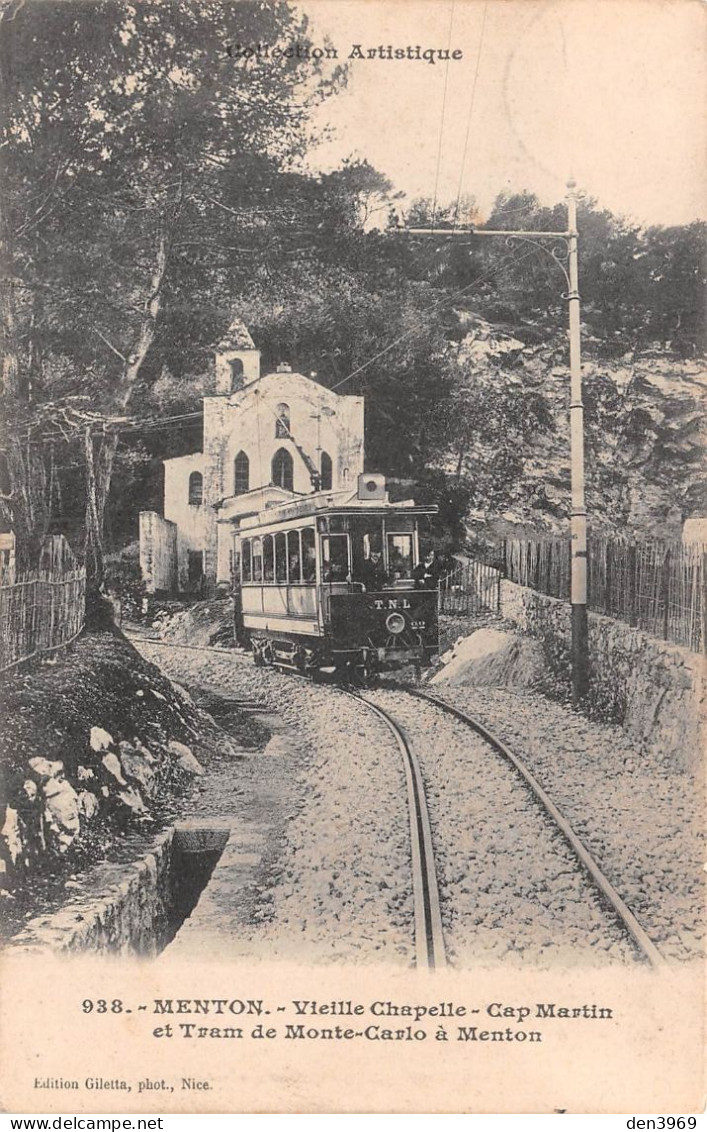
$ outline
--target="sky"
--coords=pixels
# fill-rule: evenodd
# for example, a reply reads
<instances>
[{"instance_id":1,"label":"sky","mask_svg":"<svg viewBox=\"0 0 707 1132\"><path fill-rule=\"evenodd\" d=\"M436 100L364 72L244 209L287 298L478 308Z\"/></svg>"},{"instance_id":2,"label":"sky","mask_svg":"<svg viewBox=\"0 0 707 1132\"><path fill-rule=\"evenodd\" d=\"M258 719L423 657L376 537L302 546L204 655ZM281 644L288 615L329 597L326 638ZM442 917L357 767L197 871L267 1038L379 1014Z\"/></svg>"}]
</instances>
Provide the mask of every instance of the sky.
<instances>
[{"instance_id":1,"label":"sky","mask_svg":"<svg viewBox=\"0 0 707 1132\"><path fill-rule=\"evenodd\" d=\"M483 219L499 191L529 189L550 205L563 197L568 176L574 176L580 189L614 212L643 224L682 224L706 215L705 196L707 189L707 5L700 0L303 0L296 6L311 19L313 43L323 43L327 35L344 62L356 43L364 50L382 45L461 51L461 59L435 62L352 58L347 89L319 110L319 123L330 127L334 135L315 152L314 167L328 171L349 155L365 158L410 198L424 196L455 201L459 190L475 195Z\"/></svg>"}]
</instances>

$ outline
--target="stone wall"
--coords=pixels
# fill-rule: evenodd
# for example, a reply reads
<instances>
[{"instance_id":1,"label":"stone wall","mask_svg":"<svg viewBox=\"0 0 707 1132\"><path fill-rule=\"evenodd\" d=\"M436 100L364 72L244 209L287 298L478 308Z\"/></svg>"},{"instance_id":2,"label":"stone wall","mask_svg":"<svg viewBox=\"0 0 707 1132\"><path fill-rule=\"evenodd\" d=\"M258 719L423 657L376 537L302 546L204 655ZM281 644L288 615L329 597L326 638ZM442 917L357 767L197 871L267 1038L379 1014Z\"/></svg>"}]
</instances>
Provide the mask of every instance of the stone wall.
<instances>
[{"instance_id":1,"label":"stone wall","mask_svg":"<svg viewBox=\"0 0 707 1132\"><path fill-rule=\"evenodd\" d=\"M34 917L11 939L10 947L27 952L84 952L145 957L155 957L171 941L201 893L202 885L208 882L215 858L221 854L229 838L230 828L219 823L182 822L152 838L141 854L131 864L102 862L71 882L71 899L59 911Z\"/></svg>"},{"instance_id":2,"label":"stone wall","mask_svg":"<svg viewBox=\"0 0 707 1132\"><path fill-rule=\"evenodd\" d=\"M153 511L141 511L139 518L140 566L147 593L175 590L177 581L177 526Z\"/></svg>"},{"instance_id":3,"label":"stone wall","mask_svg":"<svg viewBox=\"0 0 707 1132\"><path fill-rule=\"evenodd\" d=\"M206 505L207 459L201 452L164 461L164 517L177 527L177 556L179 589L189 589L189 552L203 552L208 542L207 534L215 522L214 512ZM203 476L202 485L204 503L190 503L189 481L192 473L199 473Z\"/></svg>"},{"instance_id":4,"label":"stone wall","mask_svg":"<svg viewBox=\"0 0 707 1132\"><path fill-rule=\"evenodd\" d=\"M83 876L73 886L77 891L67 905L57 912L31 919L11 941L12 948L30 952L38 951L103 953L154 957L158 952L169 920L171 893L171 855L173 834L171 830L157 836L150 850L132 864L102 864Z\"/></svg>"},{"instance_id":5,"label":"stone wall","mask_svg":"<svg viewBox=\"0 0 707 1132\"><path fill-rule=\"evenodd\" d=\"M653 638L623 622L590 612L589 617L589 676L592 711L601 717L620 723L635 740L641 750L648 750L684 767L694 764L701 753L706 703L704 658L682 647ZM546 660L560 691L570 693L571 610L569 604L504 580L501 589L501 609L503 616L524 631L542 642Z\"/></svg>"}]
</instances>

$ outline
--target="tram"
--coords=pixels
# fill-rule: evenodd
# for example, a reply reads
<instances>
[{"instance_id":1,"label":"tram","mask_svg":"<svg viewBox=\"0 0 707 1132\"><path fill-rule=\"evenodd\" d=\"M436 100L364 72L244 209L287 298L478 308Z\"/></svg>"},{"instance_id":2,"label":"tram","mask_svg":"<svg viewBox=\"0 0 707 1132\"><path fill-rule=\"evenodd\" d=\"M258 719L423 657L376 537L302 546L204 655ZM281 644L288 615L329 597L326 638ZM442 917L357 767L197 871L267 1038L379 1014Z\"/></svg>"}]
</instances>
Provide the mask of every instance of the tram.
<instances>
[{"instance_id":1,"label":"tram","mask_svg":"<svg viewBox=\"0 0 707 1132\"><path fill-rule=\"evenodd\" d=\"M357 492L321 492L273 506L241 522L236 545L238 572L235 600L237 636L250 642L256 665L274 664L304 674L330 673L364 681L377 673L406 665L427 666L438 649L438 584L432 555L420 558L420 539L427 517L438 512L436 506L416 506L412 500L390 504L382 475L359 475Z\"/></svg>"}]
</instances>

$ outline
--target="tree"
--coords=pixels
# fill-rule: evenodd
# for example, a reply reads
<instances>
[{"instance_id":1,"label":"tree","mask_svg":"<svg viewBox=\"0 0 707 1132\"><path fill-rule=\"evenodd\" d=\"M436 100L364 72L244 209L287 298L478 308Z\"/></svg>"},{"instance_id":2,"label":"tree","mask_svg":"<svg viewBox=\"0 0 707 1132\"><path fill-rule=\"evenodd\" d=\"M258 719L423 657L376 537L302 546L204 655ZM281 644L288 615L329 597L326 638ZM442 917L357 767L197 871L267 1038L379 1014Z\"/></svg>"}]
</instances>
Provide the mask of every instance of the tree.
<instances>
[{"instance_id":1,"label":"tree","mask_svg":"<svg viewBox=\"0 0 707 1132\"><path fill-rule=\"evenodd\" d=\"M32 502L38 484L31 457L22 461L22 430L38 422L29 451L40 451L48 436L46 416L36 415L38 401L82 395L105 422L99 430L91 412L84 412L81 431L86 467L85 553L91 577L100 585L105 508L118 441L117 425L128 409L149 364L174 287L183 289L189 265L198 286L201 266L212 245L247 246L262 230L267 203L261 195L278 171L302 156L309 139L308 116L313 103L331 93L344 78L340 68L325 74L321 63L283 57L279 66L251 67L231 59L226 49L230 42L307 43L307 24L282 0L267 4L145 0L138 5L110 0L31 1L5 10L0 23L0 62L4 116L5 207L0 234L6 268L1 303L6 354L3 391L10 428L6 445L10 490L3 508L28 546L37 538ZM37 359L48 356L34 382L29 380ZM75 433L82 412L76 403L71 425Z\"/></svg>"}]
</instances>

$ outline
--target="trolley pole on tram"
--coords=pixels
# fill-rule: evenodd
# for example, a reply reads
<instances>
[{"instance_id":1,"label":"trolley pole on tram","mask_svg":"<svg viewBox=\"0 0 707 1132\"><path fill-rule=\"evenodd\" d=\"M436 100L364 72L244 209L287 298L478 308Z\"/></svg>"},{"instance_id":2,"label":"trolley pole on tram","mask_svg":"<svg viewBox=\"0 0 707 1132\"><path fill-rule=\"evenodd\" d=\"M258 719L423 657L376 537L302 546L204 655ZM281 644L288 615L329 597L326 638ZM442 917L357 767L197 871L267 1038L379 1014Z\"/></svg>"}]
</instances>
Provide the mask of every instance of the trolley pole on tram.
<instances>
[{"instance_id":1,"label":"trolley pole on tram","mask_svg":"<svg viewBox=\"0 0 707 1132\"><path fill-rule=\"evenodd\" d=\"M587 545L587 517L585 499L584 442L580 322L580 298L578 286L578 243L576 183L571 179L567 184L567 231L499 230L470 228L440 229L407 228L411 234L450 238L469 237L503 237L509 244L518 241L532 243L551 257L562 272L566 281L569 323L571 510L570 528L571 538L571 625L572 639L571 658L572 700L576 706L585 698L588 688ZM554 246L548 247L543 242L549 240Z\"/></svg>"}]
</instances>

